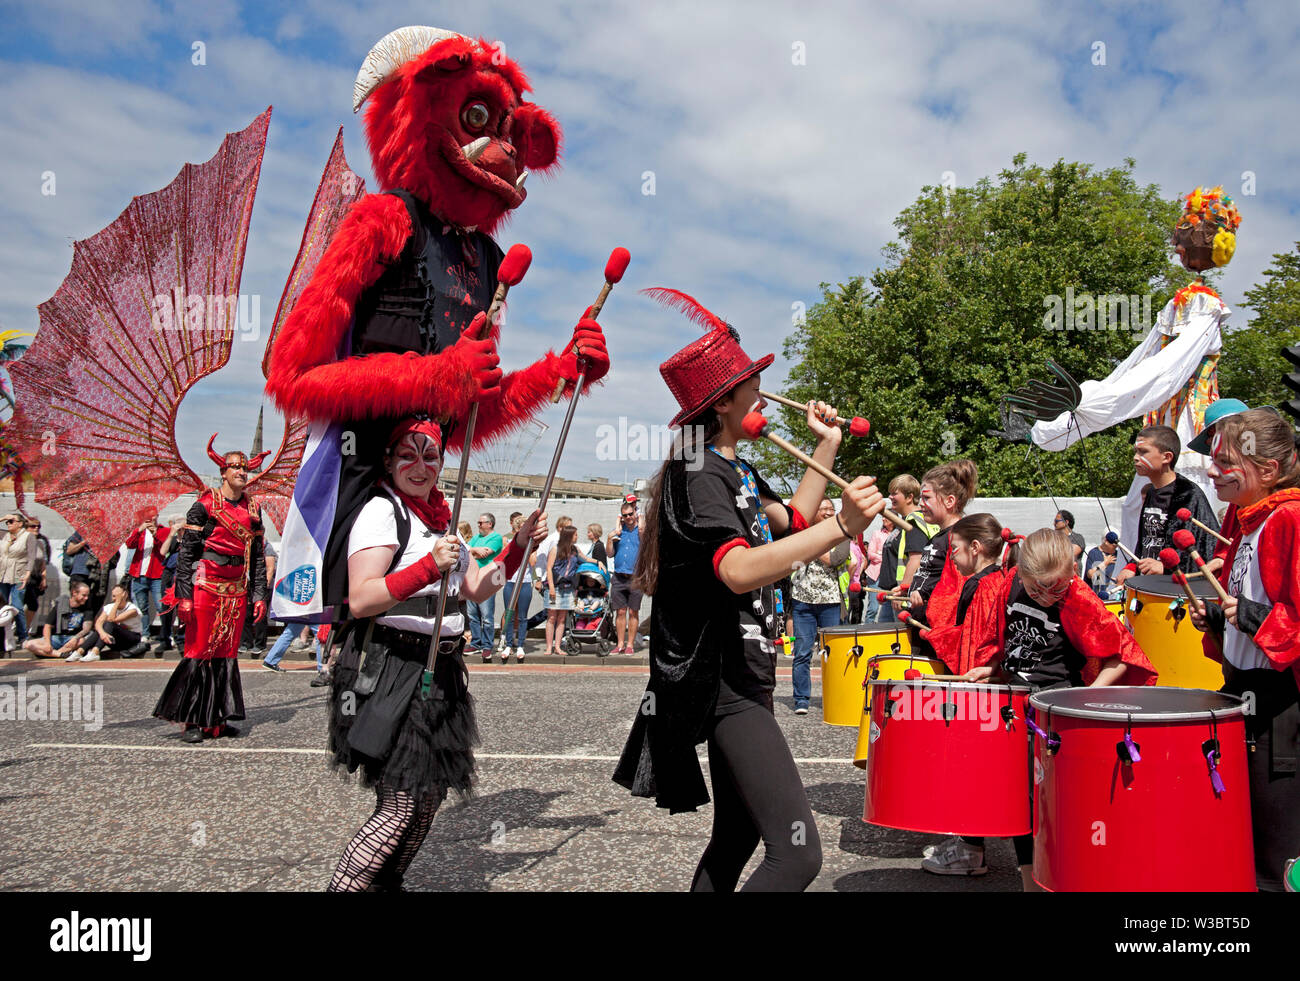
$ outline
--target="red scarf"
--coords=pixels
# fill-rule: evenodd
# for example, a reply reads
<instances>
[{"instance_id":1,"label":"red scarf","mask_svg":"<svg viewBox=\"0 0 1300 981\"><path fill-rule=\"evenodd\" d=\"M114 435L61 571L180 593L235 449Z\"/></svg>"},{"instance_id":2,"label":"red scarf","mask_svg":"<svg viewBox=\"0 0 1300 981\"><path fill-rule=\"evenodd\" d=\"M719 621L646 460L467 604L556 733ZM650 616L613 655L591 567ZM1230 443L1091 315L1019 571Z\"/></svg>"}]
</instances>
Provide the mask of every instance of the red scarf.
<instances>
[{"instance_id":1,"label":"red scarf","mask_svg":"<svg viewBox=\"0 0 1300 981\"><path fill-rule=\"evenodd\" d=\"M404 493L394 484L386 484L389 492L398 497L415 516L431 531L441 533L448 530L451 516L451 510L444 496L436 486L432 489L428 500L417 498Z\"/></svg>"},{"instance_id":2,"label":"red scarf","mask_svg":"<svg viewBox=\"0 0 1300 981\"><path fill-rule=\"evenodd\" d=\"M1237 517L1243 535L1249 535L1264 522L1278 506L1289 501L1300 501L1300 488L1284 488L1273 493L1252 505L1237 510Z\"/></svg>"}]
</instances>

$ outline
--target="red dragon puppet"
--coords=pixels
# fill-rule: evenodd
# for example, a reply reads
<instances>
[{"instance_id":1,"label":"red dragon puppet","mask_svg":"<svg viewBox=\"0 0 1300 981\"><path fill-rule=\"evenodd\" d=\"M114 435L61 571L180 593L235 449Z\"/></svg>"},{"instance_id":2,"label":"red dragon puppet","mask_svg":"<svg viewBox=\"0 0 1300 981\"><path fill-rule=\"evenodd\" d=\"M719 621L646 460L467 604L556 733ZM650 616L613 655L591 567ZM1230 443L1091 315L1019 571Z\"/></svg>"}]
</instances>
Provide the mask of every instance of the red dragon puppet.
<instances>
[{"instance_id":1,"label":"red dragon puppet","mask_svg":"<svg viewBox=\"0 0 1300 981\"><path fill-rule=\"evenodd\" d=\"M571 396L582 355L588 384L601 378L610 366L601 330L594 320L582 318L561 355L551 351L530 366L502 376L496 348L498 325L483 339L474 339L496 288L503 253L490 235L525 198L524 182L529 170L550 171L557 166L562 132L548 112L524 100L529 81L500 45L429 27L406 27L386 35L367 56L355 83L354 112L368 101L364 122L380 193L363 196L348 212L275 341L266 389L285 414L310 418L313 426L287 525L274 599L277 616L306 618L342 601L346 587L346 530L379 478L384 438L398 418L420 413L440 418L452 449L463 441L462 423L472 403L480 404L474 444L486 443L525 423L544 406L562 380Z\"/></svg>"}]
</instances>

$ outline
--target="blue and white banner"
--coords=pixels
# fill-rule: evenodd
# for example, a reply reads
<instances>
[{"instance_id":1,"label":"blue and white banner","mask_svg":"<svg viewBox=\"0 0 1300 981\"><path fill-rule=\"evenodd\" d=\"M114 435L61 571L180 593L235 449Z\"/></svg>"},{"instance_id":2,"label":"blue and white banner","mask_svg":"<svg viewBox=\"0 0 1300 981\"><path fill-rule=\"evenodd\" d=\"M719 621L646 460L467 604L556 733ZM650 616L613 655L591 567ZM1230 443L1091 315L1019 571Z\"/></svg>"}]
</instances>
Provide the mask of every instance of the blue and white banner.
<instances>
[{"instance_id":1,"label":"blue and white banner","mask_svg":"<svg viewBox=\"0 0 1300 981\"><path fill-rule=\"evenodd\" d=\"M342 424L312 421L309 426L307 443L284 526L272 599L272 616L283 622L325 622L331 619L332 609L323 607L323 559L335 517L341 461L340 452Z\"/></svg>"}]
</instances>

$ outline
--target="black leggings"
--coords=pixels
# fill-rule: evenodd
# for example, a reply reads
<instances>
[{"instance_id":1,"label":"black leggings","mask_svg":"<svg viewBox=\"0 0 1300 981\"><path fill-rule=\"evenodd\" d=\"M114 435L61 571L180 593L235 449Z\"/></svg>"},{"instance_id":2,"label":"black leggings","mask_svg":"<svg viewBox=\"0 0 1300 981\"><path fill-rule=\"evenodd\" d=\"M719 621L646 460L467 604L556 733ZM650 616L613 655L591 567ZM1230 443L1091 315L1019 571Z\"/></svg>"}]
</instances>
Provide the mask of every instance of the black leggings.
<instances>
[{"instance_id":1,"label":"black leggings","mask_svg":"<svg viewBox=\"0 0 1300 981\"><path fill-rule=\"evenodd\" d=\"M81 642L79 646L82 651L88 651L95 647L118 651L127 650L139 644L141 636L138 632L128 630L118 623L111 622L106 619L102 627L113 639L112 644L105 644L97 631L92 629Z\"/></svg>"},{"instance_id":2,"label":"black leggings","mask_svg":"<svg viewBox=\"0 0 1300 981\"><path fill-rule=\"evenodd\" d=\"M1011 839L1016 853L1018 865L1023 866L1033 864L1033 833L1025 835L1016 836ZM985 837L961 836L963 841L975 847L984 847Z\"/></svg>"},{"instance_id":3,"label":"black leggings","mask_svg":"<svg viewBox=\"0 0 1300 981\"><path fill-rule=\"evenodd\" d=\"M1300 747L1300 694L1291 668L1239 670L1225 663L1225 691L1235 695L1254 694L1255 712L1246 716L1247 734L1254 744L1247 754L1257 883L1260 891L1283 891L1282 874L1285 863L1300 849L1300 777L1296 768Z\"/></svg>"},{"instance_id":4,"label":"black leggings","mask_svg":"<svg viewBox=\"0 0 1300 981\"><path fill-rule=\"evenodd\" d=\"M742 871L762 838L765 848L764 859L742 887L742 891L802 891L814 880L822 865L822 854L819 834L792 753L771 711L757 704L738 713L715 717L707 741L714 810L711 838L697 868L691 889L696 892L734 891Z\"/></svg>"}]
</instances>

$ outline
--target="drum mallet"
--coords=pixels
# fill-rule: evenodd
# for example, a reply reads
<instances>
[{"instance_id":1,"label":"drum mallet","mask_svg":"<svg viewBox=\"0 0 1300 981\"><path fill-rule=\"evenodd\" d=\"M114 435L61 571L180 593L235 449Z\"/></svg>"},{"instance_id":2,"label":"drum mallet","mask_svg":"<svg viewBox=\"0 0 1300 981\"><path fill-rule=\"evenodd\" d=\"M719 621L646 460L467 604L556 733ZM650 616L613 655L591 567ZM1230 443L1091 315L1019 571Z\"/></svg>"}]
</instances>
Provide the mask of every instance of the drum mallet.
<instances>
[{"instance_id":1,"label":"drum mallet","mask_svg":"<svg viewBox=\"0 0 1300 981\"><path fill-rule=\"evenodd\" d=\"M1137 563L1141 561L1138 556L1125 546L1122 542L1117 540L1115 543L1118 549L1124 552L1133 562Z\"/></svg>"},{"instance_id":2,"label":"drum mallet","mask_svg":"<svg viewBox=\"0 0 1300 981\"><path fill-rule=\"evenodd\" d=\"M1159 559L1167 571L1171 573L1173 581L1182 587L1189 602L1194 610L1199 609L1198 601L1186 577L1178 569L1180 558L1175 549L1167 547L1159 553Z\"/></svg>"},{"instance_id":3,"label":"drum mallet","mask_svg":"<svg viewBox=\"0 0 1300 981\"><path fill-rule=\"evenodd\" d=\"M834 424L844 427L848 427L849 435L856 437L864 437L870 433L871 424L867 419L855 416L851 420L837 418ZM760 390L758 394L763 398L796 409L805 411L809 408L807 404L797 402L786 397Z\"/></svg>"},{"instance_id":4,"label":"drum mallet","mask_svg":"<svg viewBox=\"0 0 1300 981\"><path fill-rule=\"evenodd\" d=\"M808 467L838 486L843 490L849 490L849 482L845 480L788 441L772 432L767 419L758 412L750 412L742 422L742 430L745 436L750 439L766 438L784 451L802 462ZM883 515L898 527L905 530L914 527L889 508L884 508Z\"/></svg>"},{"instance_id":5,"label":"drum mallet","mask_svg":"<svg viewBox=\"0 0 1300 981\"><path fill-rule=\"evenodd\" d=\"M1193 560L1201 570L1203 576L1215 590L1221 601L1226 603L1230 597L1217 578L1205 570L1206 563L1195 548L1195 537L1189 530L1181 529L1173 533L1174 544L1181 550L1192 556Z\"/></svg>"},{"instance_id":6,"label":"drum mallet","mask_svg":"<svg viewBox=\"0 0 1300 981\"><path fill-rule=\"evenodd\" d=\"M481 334L488 334L498 318L510 288L521 281L531 264L532 255L529 247L518 243L511 247L501 262L497 273L498 283L484 322L480 330ZM465 426L456 487L449 528L453 532L458 527L479 404L476 400L470 407ZM428 699L430 692L439 646L441 627L445 613L447 590L439 588L435 621L420 689L421 697Z\"/></svg>"},{"instance_id":7,"label":"drum mallet","mask_svg":"<svg viewBox=\"0 0 1300 981\"><path fill-rule=\"evenodd\" d=\"M579 372L544 485L540 500L539 509L545 511L549 496L581 393L587 368L579 350ZM613 285L622 279L630 260L630 253L625 247L615 247L609 257L604 271L605 282L595 303L587 313L585 319L596 319ZM523 579L528 569L533 546L531 538L525 548L524 555L516 574L511 600L504 615L505 627L508 630L516 614ZM562 379L554 392L553 401L558 401L566 382Z\"/></svg>"},{"instance_id":8,"label":"drum mallet","mask_svg":"<svg viewBox=\"0 0 1300 981\"><path fill-rule=\"evenodd\" d=\"M911 626L915 626L923 631L930 631L932 628L915 617L908 611L901 611L898 615L899 620L905 624Z\"/></svg>"},{"instance_id":9,"label":"drum mallet","mask_svg":"<svg viewBox=\"0 0 1300 981\"><path fill-rule=\"evenodd\" d=\"M626 248L616 247L610 254L604 271L605 281L596 300L583 319L597 320L612 287L620 281L624 274L630 261L630 253ZM557 384L551 399L552 404L558 403L567 382L562 379ZM575 388L575 396L581 388L582 380L581 375Z\"/></svg>"},{"instance_id":10,"label":"drum mallet","mask_svg":"<svg viewBox=\"0 0 1300 981\"><path fill-rule=\"evenodd\" d=\"M1186 508L1181 508L1176 513L1176 517L1180 520L1193 524L1214 536L1217 540L1226 545L1231 545L1231 540L1223 536L1200 521L1192 517L1190 510Z\"/></svg>"}]
</instances>

